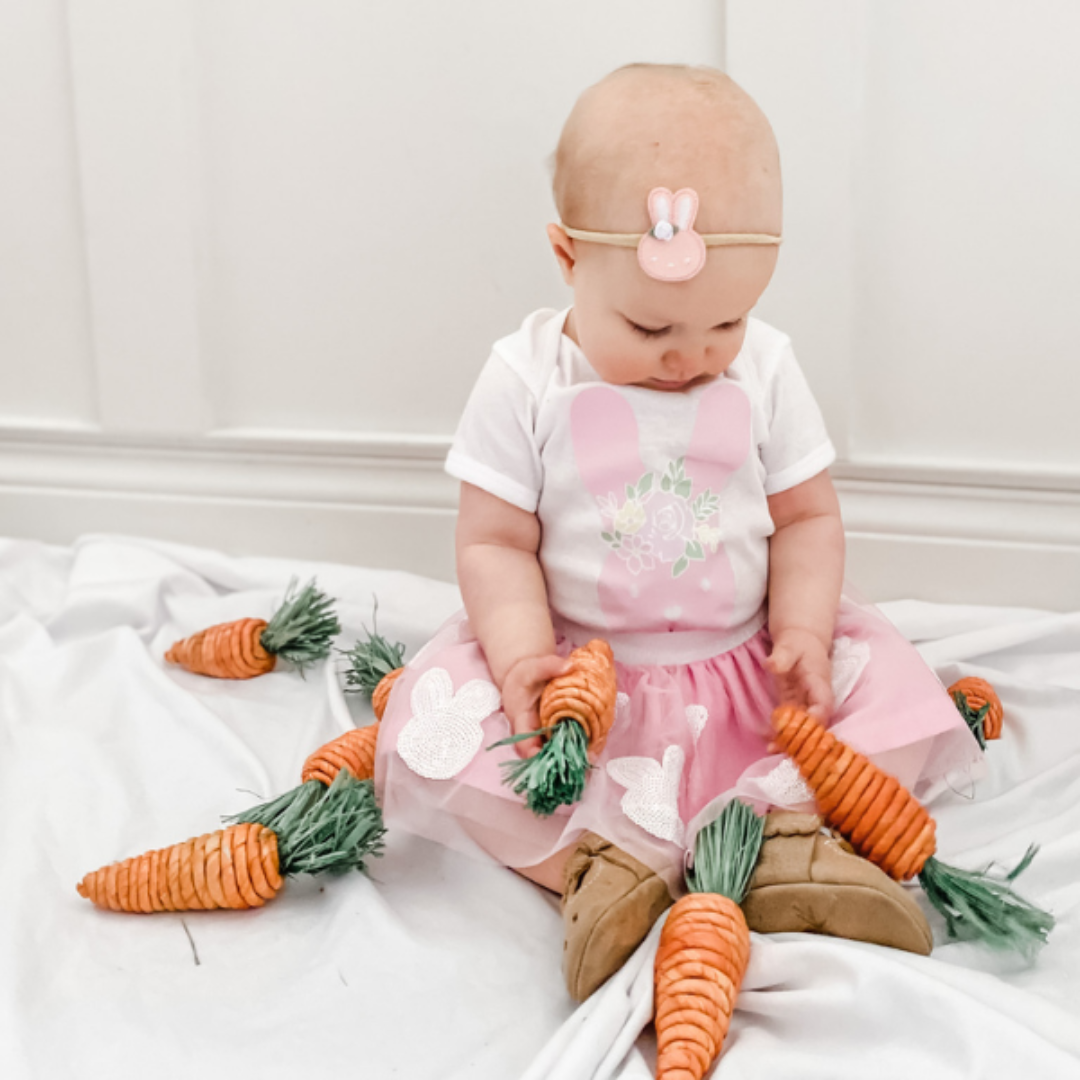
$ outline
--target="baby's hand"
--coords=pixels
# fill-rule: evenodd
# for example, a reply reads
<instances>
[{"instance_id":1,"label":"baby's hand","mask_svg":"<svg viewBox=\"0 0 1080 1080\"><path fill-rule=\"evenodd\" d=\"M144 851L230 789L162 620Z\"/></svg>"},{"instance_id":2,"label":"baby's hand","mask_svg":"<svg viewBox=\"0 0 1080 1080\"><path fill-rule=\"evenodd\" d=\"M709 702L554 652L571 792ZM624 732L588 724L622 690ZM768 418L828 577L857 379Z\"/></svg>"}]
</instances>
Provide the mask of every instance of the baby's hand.
<instances>
[{"instance_id":1,"label":"baby's hand","mask_svg":"<svg viewBox=\"0 0 1080 1080\"><path fill-rule=\"evenodd\" d=\"M515 735L537 730L539 723L538 703L546 684L553 678L565 673L569 666L568 660L554 655L521 658L513 664L504 678L501 692L503 709ZM515 743L514 747L519 757L530 757L540 749L541 743L539 737Z\"/></svg>"},{"instance_id":2,"label":"baby's hand","mask_svg":"<svg viewBox=\"0 0 1080 1080\"><path fill-rule=\"evenodd\" d=\"M808 631L795 629L782 632L775 640L767 665L775 679L780 703L804 708L819 720L824 722L832 714L834 703L831 681L832 671L828 650L820 639Z\"/></svg>"}]
</instances>

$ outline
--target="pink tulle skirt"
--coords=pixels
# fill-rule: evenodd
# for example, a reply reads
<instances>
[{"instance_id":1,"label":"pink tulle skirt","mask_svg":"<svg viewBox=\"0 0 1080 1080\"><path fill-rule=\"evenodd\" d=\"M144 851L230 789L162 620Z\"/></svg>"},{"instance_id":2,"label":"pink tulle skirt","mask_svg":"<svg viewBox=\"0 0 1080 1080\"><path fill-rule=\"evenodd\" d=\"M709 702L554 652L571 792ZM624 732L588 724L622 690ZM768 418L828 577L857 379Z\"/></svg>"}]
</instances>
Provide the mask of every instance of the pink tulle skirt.
<instances>
[{"instance_id":1,"label":"pink tulle skirt","mask_svg":"<svg viewBox=\"0 0 1080 1080\"><path fill-rule=\"evenodd\" d=\"M682 663L620 663L620 649L636 657L649 653L650 641L615 642L618 689L617 716L602 753L596 757L581 801L540 818L503 781L502 763L517 760L513 746L488 748L511 733L484 655L463 613L451 618L407 666L393 688L379 734L375 782L388 828L406 830L466 852L483 852L509 867L529 867L572 845L584 831L596 832L646 863L677 889L696 833L736 794L762 811L771 807L813 810L813 797L788 758L769 751L771 713L777 697L765 663L772 644L764 628L721 654ZM837 702L830 728L925 800L935 785L964 783L979 771L982 753L944 688L916 651L875 608L844 598L838 617L833 648L833 687ZM558 640L561 654L586 641L578 632Z\"/></svg>"}]
</instances>

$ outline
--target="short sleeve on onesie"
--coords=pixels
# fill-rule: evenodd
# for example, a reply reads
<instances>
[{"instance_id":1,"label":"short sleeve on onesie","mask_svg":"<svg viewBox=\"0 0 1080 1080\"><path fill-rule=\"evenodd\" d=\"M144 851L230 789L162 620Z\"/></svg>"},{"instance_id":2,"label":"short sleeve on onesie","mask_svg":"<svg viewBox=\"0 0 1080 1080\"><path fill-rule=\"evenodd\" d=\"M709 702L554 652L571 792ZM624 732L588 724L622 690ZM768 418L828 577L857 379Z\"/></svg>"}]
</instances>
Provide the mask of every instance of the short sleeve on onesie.
<instances>
[{"instance_id":1,"label":"short sleeve on onesie","mask_svg":"<svg viewBox=\"0 0 1080 1080\"><path fill-rule=\"evenodd\" d=\"M544 348L546 337L561 335L562 320L553 312L544 310L529 317L518 332L497 342L469 398L446 461L446 471L458 479L474 485L525 511L536 512L543 484L543 466L535 433L540 389L550 373L544 370L544 356L557 354L557 348Z\"/></svg>"},{"instance_id":2,"label":"short sleeve on onesie","mask_svg":"<svg viewBox=\"0 0 1080 1080\"><path fill-rule=\"evenodd\" d=\"M778 340L761 359L765 399L762 403L767 413L767 435L758 450L765 469L764 491L766 495L774 495L794 487L818 474L834 462L837 454L827 432L823 417L794 355L789 338L772 330Z\"/></svg>"}]
</instances>

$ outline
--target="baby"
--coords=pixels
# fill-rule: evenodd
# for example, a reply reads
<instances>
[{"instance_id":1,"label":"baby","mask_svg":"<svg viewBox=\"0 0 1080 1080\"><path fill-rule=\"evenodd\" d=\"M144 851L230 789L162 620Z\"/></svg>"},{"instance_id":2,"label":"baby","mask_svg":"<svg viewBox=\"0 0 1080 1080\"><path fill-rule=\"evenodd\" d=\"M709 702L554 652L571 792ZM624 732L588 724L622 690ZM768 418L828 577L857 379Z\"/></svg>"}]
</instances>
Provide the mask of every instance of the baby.
<instances>
[{"instance_id":1,"label":"baby","mask_svg":"<svg viewBox=\"0 0 1080 1080\"><path fill-rule=\"evenodd\" d=\"M565 126L555 156L554 195L561 223L548 226L550 244L574 299L571 309L538 311L496 345L467 405L446 468L462 482L456 558L465 611L442 628L396 683L381 728L375 780L388 823L467 850L479 849L563 897L566 932L564 967L570 994L582 1000L620 966L682 886L682 872L696 834L736 794L769 814L764 849L745 908L752 930L808 929L929 952L930 928L907 891L821 831L810 793L791 764L770 747L770 714L779 702L802 704L916 793L979 759L978 746L940 684L906 641L873 609L842 596L844 541L837 497L826 470L836 455L787 337L751 316L776 267L782 223L779 155L769 123L749 96L722 73L704 68L634 65L617 71L581 95ZM615 722L580 802L539 818L502 782L500 763L538 750L539 738L486 750L504 737L537 729L539 697L547 681L564 671L567 652L598 636L614 651L619 691Z\"/></svg>"}]
</instances>

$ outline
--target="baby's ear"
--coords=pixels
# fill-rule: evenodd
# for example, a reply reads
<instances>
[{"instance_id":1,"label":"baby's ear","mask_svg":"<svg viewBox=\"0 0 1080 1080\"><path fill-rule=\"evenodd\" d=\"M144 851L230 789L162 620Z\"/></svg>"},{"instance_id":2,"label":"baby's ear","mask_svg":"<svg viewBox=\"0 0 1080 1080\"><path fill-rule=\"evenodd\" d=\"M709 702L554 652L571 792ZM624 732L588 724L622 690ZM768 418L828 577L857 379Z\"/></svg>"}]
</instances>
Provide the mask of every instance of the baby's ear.
<instances>
[{"instance_id":1,"label":"baby's ear","mask_svg":"<svg viewBox=\"0 0 1080 1080\"><path fill-rule=\"evenodd\" d=\"M674 196L674 206L672 222L681 232L691 228L696 218L699 206L699 199L697 193L693 189L685 188L679 190Z\"/></svg>"},{"instance_id":2,"label":"baby's ear","mask_svg":"<svg viewBox=\"0 0 1080 1080\"><path fill-rule=\"evenodd\" d=\"M575 241L569 237L561 225L552 223L547 226L548 238L560 268L563 279L567 285L573 287L573 276L576 263Z\"/></svg>"}]
</instances>

